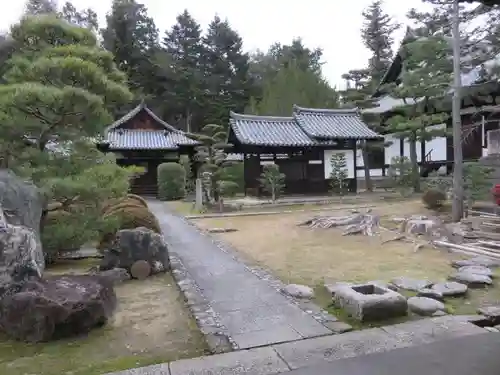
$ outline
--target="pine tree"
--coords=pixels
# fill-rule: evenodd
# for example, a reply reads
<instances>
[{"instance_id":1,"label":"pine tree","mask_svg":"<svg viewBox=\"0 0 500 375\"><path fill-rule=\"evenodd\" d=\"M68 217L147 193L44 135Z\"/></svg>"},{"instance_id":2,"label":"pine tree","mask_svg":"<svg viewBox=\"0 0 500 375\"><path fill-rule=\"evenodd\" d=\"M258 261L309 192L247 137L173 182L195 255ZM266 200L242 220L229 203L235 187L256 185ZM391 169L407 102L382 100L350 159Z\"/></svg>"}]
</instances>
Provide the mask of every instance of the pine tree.
<instances>
[{"instance_id":1,"label":"pine tree","mask_svg":"<svg viewBox=\"0 0 500 375\"><path fill-rule=\"evenodd\" d=\"M72 24L87 28L95 32L99 31L98 30L98 22L97 13L90 8L87 8L82 10L78 10L72 3L68 1L64 5L61 12L61 17Z\"/></svg>"},{"instance_id":2,"label":"pine tree","mask_svg":"<svg viewBox=\"0 0 500 375\"><path fill-rule=\"evenodd\" d=\"M389 95L402 100L405 104L394 111L399 114L388 120L389 132L400 138L408 141L414 191L420 191L420 177L417 156L417 142L429 141L436 137L446 135L446 130L438 130L429 127L445 122L448 117L445 111L445 102L449 92L453 69L449 56L449 44L447 40L441 37L429 37L424 39L420 38L405 43L399 52L404 56L401 83L388 88Z\"/></svg>"},{"instance_id":3,"label":"pine tree","mask_svg":"<svg viewBox=\"0 0 500 375\"><path fill-rule=\"evenodd\" d=\"M183 13L177 16L177 22L166 34L163 43L164 50L171 59L171 68L168 73L172 81L171 92L167 93L167 101L169 105L175 107L175 111L179 114L185 124L185 130L189 132L200 130L192 127L193 116L202 109L202 100L204 84L204 75L202 61L202 57L204 53L204 47L202 41L201 27L192 17L186 9Z\"/></svg>"},{"instance_id":4,"label":"pine tree","mask_svg":"<svg viewBox=\"0 0 500 375\"><path fill-rule=\"evenodd\" d=\"M57 2L54 0L27 0L25 7L25 15L34 15L53 14L57 14Z\"/></svg>"}]
</instances>

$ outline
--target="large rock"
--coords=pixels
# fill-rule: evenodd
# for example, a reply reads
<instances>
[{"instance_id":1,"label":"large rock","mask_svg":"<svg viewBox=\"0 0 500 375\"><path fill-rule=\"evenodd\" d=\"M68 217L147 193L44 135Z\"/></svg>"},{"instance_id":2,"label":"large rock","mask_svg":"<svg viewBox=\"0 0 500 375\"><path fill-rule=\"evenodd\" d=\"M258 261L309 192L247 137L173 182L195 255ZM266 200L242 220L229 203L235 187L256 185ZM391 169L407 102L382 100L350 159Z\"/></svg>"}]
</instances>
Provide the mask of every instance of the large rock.
<instances>
[{"instance_id":1,"label":"large rock","mask_svg":"<svg viewBox=\"0 0 500 375\"><path fill-rule=\"evenodd\" d=\"M116 308L116 296L111 283L103 277L85 275L64 275L41 280L30 280L26 282L18 293L4 298L0 303L0 327L11 338L28 342L41 342L86 333L93 328L105 324Z\"/></svg>"},{"instance_id":2,"label":"large rock","mask_svg":"<svg viewBox=\"0 0 500 375\"><path fill-rule=\"evenodd\" d=\"M314 293L313 289L308 286L297 284L290 284L286 286L285 286L282 291L286 294L291 296L295 298L299 298L310 299L314 297Z\"/></svg>"},{"instance_id":3,"label":"large rock","mask_svg":"<svg viewBox=\"0 0 500 375\"><path fill-rule=\"evenodd\" d=\"M45 267L44 257L40 240L40 223L44 201L36 186L25 182L10 171L2 169L0 173L0 299L4 292L16 291L28 277L42 274Z\"/></svg>"},{"instance_id":4,"label":"large rock","mask_svg":"<svg viewBox=\"0 0 500 375\"><path fill-rule=\"evenodd\" d=\"M116 239L108 251L106 251L104 258L101 263L100 270L105 270L115 268L123 268L130 272L132 265L137 261L144 260L150 263L153 274L154 273L170 270L170 263L167 246L162 235L154 232L146 228L140 227L140 228L120 230L116 235Z\"/></svg>"},{"instance_id":5,"label":"large rock","mask_svg":"<svg viewBox=\"0 0 500 375\"><path fill-rule=\"evenodd\" d=\"M468 286L462 283L451 281L449 282L437 283L432 286L432 290L433 290L439 293L444 297L455 297L462 296L466 294L468 290Z\"/></svg>"}]
</instances>

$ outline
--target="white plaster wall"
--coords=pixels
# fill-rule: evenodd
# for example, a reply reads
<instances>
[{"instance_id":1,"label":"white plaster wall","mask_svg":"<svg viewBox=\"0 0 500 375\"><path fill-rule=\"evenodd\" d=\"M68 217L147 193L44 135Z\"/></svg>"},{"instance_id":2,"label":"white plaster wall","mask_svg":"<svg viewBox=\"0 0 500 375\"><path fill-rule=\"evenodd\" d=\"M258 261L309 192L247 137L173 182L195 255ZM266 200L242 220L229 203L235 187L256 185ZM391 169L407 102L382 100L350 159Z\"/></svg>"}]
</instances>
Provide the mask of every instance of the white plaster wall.
<instances>
[{"instance_id":1,"label":"white plaster wall","mask_svg":"<svg viewBox=\"0 0 500 375\"><path fill-rule=\"evenodd\" d=\"M447 138L445 137L438 137L434 139L425 143L425 150L427 154L431 149L430 160L433 161L440 161L447 160L447 146L446 142ZM440 124L438 125L430 126L429 129L445 129L447 124Z\"/></svg>"},{"instance_id":2,"label":"white plaster wall","mask_svg":"<svg viewBox=\"0 0 500 375\"><path fill-rule=\"evenodd\" d=\"M379 169L370 169L370 176L373 177L379 177L383 176L383 173L381 168ZM365 177L364 172L364 170L357 170L357 177L359 178L363 178Z\"/></svg>"},{"instance_id":3,"label":"white plaster wall","mask_svg":"<svg viewBox=\"0 0 500 375\"><path fill-rule=\"evenodd\" d=\"M384 160L386 165L390 165L393 157L400 157L400 140L397 138L391 135L386 135L384 136L385 142L391 142L391 144L390 145L385 147L385 158Z\"/></svg>"},{"instance_id":4,"label":"white plaster wall","mask_svg":"<svg viewBox=\"0 0 500 375\"><path fill-rule=\"evenodd\" d=\"M354 150L324 150L324 166L325 178L328 179L331 173L331 167L330 160L332 155L338 153L344 153L345 155L347 167L347 172L348 178L355 178L355 159Z\"/></svg>"}]
</instances>

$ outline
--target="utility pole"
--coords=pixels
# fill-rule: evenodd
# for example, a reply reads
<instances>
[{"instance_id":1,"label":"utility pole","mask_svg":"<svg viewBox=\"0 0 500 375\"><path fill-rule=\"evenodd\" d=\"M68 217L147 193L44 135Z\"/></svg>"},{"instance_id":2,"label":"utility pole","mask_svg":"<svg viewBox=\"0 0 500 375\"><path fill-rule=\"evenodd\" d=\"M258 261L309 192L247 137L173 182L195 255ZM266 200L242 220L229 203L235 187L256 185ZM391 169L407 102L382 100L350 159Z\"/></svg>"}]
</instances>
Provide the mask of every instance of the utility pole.
<instances>
[{"instance_id":1,"label":"utility pole","mask_svg":"<svg viewBox=\"0 0 500 375\"><path fill-rule=\"evenodd\" d=\"M461 109L461 88L462 84L461 79L461 48L459 24L460 23L459 4L460 0L453 0L452 12L452 35L453 57L453 73L454 79L453 88L452 111L453 148L454 159L453 170L453 191L452 214L452 221L457 222L463 218L463 204L464 200L463 181L463 163L462 140L462 128L460 111Z\"/></svg>"}]
</instances>

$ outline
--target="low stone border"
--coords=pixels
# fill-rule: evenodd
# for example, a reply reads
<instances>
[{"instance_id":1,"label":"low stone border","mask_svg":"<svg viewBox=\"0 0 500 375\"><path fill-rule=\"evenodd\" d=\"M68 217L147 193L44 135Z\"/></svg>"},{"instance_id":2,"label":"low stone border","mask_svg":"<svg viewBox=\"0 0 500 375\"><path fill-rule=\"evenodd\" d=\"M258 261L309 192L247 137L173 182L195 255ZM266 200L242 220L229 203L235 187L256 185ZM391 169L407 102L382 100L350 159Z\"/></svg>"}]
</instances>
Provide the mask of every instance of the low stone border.
<instances>
[{"instance_id":1,"label":"low stone border","mask_svg":"<svg viewBox=\"0 0 500 375\"><path fill-rule=\"evenodd\" d=\"M293 304L297 306L303 311L310 315L317 321L332 331L332 333L340 333L348 331L349 329L345 323L339 322L337 318L333 316L310 300L303 300L295 298L283 292L283 289L286 285L267 270L258 266L249 266L247 260L238 253L237 250L222 241L217 239L208 233L201 230L186 218L181 217L182 220L197 230L202 235L206 237L222 251L229 255L233 259L244 265L245 269L249 271L262 280L267 282L270 286L276 290ZM337 328L337 323L340 323Z\"/></svg>"},{"instance_id":2,"label":"low stone border","mask_svg":"<svg viewBox=\"0 0 500 375\"><path fill-rule=\"evenodd\" d=\"M175 252L170 252L169 255L173 277L184 297L185 302L192 314L198 327L204 336L210 351L214 354L229 352L236 349L236 345L231 339L229 335L221 324L218 316L212 308L210 304L197 284L187 271L182 262Z\"/></svg>"}]
</instances>

